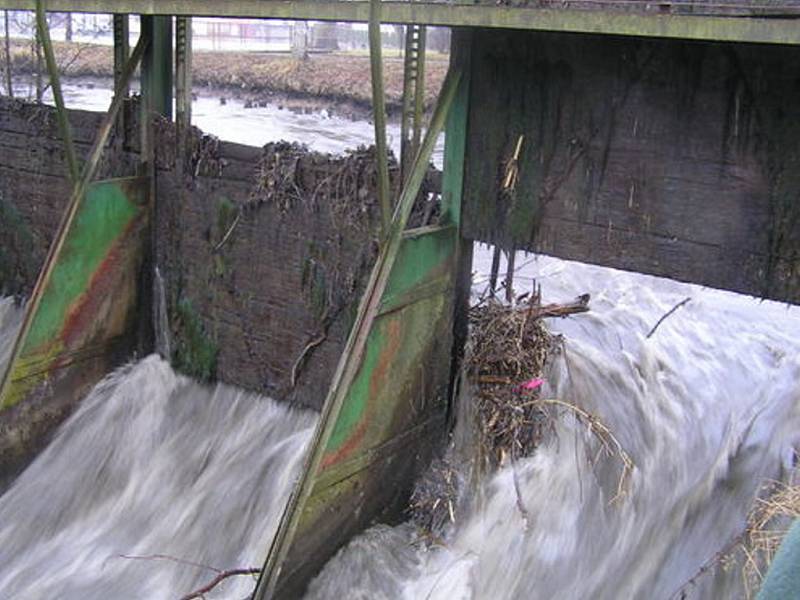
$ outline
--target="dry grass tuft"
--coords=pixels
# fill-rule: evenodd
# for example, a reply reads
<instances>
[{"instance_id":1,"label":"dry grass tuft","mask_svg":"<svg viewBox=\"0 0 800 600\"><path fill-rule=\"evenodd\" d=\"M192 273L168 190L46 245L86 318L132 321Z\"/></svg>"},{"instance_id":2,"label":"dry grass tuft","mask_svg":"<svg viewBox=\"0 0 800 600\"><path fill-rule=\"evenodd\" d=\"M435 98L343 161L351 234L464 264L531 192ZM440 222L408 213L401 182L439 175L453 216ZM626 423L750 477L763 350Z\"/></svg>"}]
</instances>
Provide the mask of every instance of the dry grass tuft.
<instances>
[{"instance_id":1,"label":"dry grass tuft","mask_svg":"<svg viewBox=\"0 0 800 600\"><path fill-rule=\"evenodd\" d=\"M784 538L795 519L800 518L800 484L772 481L763 487L748 515L744 529L719 551L702 565L696 573L670 596L670 600L679 600L687 597L688 590L697 584L702 576L719 568L740 570L745 597L749 600L756 597L768 570ZM794 481L796 477L790 477L789 481Z\"/></svg>"},{"instance_id":2,"label":"dry grass tuft","mask_svg":"<svg viewBox=\"0 0 800 600\"><path fill-rule=\"evenodd\" d=\"M742 553L742 576L746 592L748 598L754 597L760 587L767 570L793 521L800 517L800 485L793 485L781 482L771 482L765 489L766 493L757 499L748 517L747 526L737 549Z\"/></svg>"}]
</instances>

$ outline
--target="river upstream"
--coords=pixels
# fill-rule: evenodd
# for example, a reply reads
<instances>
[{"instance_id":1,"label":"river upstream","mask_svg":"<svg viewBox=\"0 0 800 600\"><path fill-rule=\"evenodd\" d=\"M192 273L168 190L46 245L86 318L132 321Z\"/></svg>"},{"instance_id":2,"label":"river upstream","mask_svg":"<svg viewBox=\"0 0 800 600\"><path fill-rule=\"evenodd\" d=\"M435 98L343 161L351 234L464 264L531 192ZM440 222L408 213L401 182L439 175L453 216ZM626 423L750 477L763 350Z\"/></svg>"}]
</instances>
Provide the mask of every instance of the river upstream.
<instances>
[{"instance_id":1,"label":"river upstream","mask_svg":"<svg viewBox=\"0 0 800 600\"><path fill-rule=\"evenodd\" d=\"M557 422L555 436L532 456L476 484L443 540L431 547L420 543L413 525L375 526L344 547L310 586L309 599L521 599L604 599L738 598L744 595L738 570L712 570L681 591L682 586L743 528L745 516L764 481L791 476L800 439L800 309L669 280L548 258L519 255L516 282L520 289L535 277L547 302L568 301L583 293L592 294L590 313L548 323L554 332L564 335L564 350L550 365L544 394L582 406L606 423L634 462L627 496L614 504L618 470L586 458L592 442L584 428L565 418ZM116 371L99 384L40 456L0 499L0 599L177 599L215 576L203 564L221 568L260 566L317 418L225 385L202 386L174 373L166 362L153 355ZM228 140L258 145L281 138L308 143L313 149L335 152L371 141L371 125L323 115L299 115L275 108L245 109L232 100L222 107L217 98L200 99L195 107L195 124ZM7 353L20 313L9 299L0 303L0 359ZM67 85L67 99L72 107L99 108L108 100L107 92ZM254 586L250 577L228 580L206 598L243 599ZM476 294L485 286L492 252L478 245L474 262ZM691 299L647 338L647 334L668 310L686 298ZM189 562L179 563L153 555L175 556ZM518 503L522 502L530 519L524 522Z\"/></svg>"}]
</instances>

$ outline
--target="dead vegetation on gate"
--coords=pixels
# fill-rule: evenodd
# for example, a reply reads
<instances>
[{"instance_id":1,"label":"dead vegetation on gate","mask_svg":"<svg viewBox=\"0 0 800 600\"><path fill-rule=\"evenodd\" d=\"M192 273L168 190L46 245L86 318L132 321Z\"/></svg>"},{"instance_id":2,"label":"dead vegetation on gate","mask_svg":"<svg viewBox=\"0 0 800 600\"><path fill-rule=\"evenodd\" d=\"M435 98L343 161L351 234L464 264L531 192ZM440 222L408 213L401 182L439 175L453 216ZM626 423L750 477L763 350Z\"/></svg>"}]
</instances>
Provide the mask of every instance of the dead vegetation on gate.
<instances>
[{"instance_id":1,"label":"dead vegetation on gate","mask_svg":"<svg viewBox=\"0 0 800 600\"><path fill-rule=\"evenodd\" d=\"M378 221L376 153L374 146L363 146L350 150L339 156L312 151L303 144L291 142L275 142L264 146L256 177L256 185L247 204L251 207L264 203L275 204L285 213L299 205L311 210L330 209L339 224L352 225L374 227ZM438 171L431 164L424 180L410 216L407 228L437 224L439 218L441 197ZM398 190L399 164L390 152L389 159L390 185L396 196Z\"/></svg>"},{"instance_id":2,"label":"dead vegetation on gate","mask_svg":"<svg viewBox=\"0 0 800 600\"><path fill-rule=\"evenodd\" d=\"M543 319L547 317L563 317L588 311L589 295L580 296L574 303L542 305L539 293L534 293L525 304L510 306L491 299L472 308L469 317L469 337L462 369L471 391L472 434L475 440L475 455L468 458L477 474L488 473L503 465L533 454L554 427L554 421L568 415L587 430L599 446L598 454L617 460L622 467L614 500L623 496L633 463L611 431L594 415L564 400L543 397L540 384L551 356L560 351L563 339L550 333ZM468 476L453 452L448 452L445 457L435 460L412 496L410 511L415 521L425 532L438 536L447 524L456 521L459 505L459 494ZM519 509L526 523L528 519L515 474Z\"/></svg>"},{"instance_id":3,"label":"dead vegetation on gate","mask_svg":"<svg viewBox=\"0 0 800 600\"><path fill-rule=\"evenodd\" d=\"M548 357L557 347L559 338L551 334L541 319L538 302L519 308L510 308L494 300L484 305L473 308L470 313L470 337L464 364L468 378L475 390L475 407L480 446L484 458L492 467L505 462L506 457L515 458L529 455L538 445L547 427L547 417L537 401L540 395L539 389L527 390L522 387L524 383L542 377Z\"/></svg>"},{"instance_id":4,"label":"dead vegetation on gate","mask_svg":"<svg viewBox=\"0 0 800 600\"><path fill-rule=\"evenodd\" d=\"M689 590L695 586L704 575L714 572L718 568L739 572L744 590L745 598L749 600L756 597L771 564L782 542L795 520L800 518L800 485L796 481L796 471L789 477L790 482L773 481L764 486L749 512L744 529L719 551L702 565L698 571L671 596L669 600L681 600L688 597Z\"/></svg>"}]
</instances>

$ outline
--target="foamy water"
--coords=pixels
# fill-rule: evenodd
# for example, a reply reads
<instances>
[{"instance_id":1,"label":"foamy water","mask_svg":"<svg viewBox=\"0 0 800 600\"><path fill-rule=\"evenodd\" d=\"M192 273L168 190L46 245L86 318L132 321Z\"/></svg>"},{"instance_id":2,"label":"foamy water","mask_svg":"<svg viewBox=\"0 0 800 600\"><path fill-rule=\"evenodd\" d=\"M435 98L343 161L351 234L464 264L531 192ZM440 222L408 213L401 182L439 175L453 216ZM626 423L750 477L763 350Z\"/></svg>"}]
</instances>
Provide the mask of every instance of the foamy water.
<instances>
[{"instance_id":1,"label":"foamy water","mask_svg":"<svg viewBox=\"0 0 800 600\"><path fill-rule=\"evenodd\" d=\"M156 559L126 559L120 555L143 556L162 554L221 569L259 565L273 535L317 417L313 414L289 409L270 400L224 385L207 387L175 374L166 362L154 355L108 375L82 403L76 413L61 427L53 442L0 499L0 598L27 600L176 599L210 581L216 573L199 567ZM211 598L242 598L254 588L254 579L240 576L222 585Z\"/></svg>"},{"instance_id":2,"label":"foamy water","mask_svg":"<svg viewBox=\"0 0 800 600\"><path fill-rule=\"evenodd\" d=\"M534 275L543 288L546 301L567 301L583 293L592 293L591 313L549 322L552 330L565 336L565 354L553 361L544 395L576 403L597 415L609 426L635 463L626 500L612 504L620 469L611 459L592 466L597 444L568 417L561 420L555 439L516 466L521 500L531 519L526 528L520 512L510 467L501 470L473 492L470 509L456 523L442 547L420 551L413 526L377 527L353 542L331 561L312 586L309 598L544 599L667 599L740 530L758 488L765 479L784 477L792 468L800 436L800 310L776 303L662 279L541 257L522 268L515 279L517 292L527 291ZM685 590L688 598L737 598L741 592L737 573L709 572ZM483 248L476 254L479 287L490 267L490 253ZM663 322L650 339L645 337L661 316L687 296L692 300Z\"/></svg>"}]
</instances>

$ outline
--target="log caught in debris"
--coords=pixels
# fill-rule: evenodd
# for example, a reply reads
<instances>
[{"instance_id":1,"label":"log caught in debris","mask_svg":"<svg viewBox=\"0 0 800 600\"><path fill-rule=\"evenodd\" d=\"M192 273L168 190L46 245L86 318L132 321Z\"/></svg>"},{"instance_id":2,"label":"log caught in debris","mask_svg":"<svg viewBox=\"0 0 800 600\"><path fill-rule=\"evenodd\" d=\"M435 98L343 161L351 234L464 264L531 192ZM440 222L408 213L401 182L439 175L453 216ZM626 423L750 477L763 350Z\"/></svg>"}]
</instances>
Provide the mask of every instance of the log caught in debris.
<instances>
[{"instance_id":1,"label":"log caught in debris","mask_svg":"<svg viewBox=\"0 0 800 600\"><path fill-rule=\"evenodd\" d=\"M590 294L584 294L577 298L574 302L558 304L556 303L546 305L532 306L526 309L529 311L529 318L565 317L574 314L589 312L589 306Z\"/></svg>"}]
</instances>

